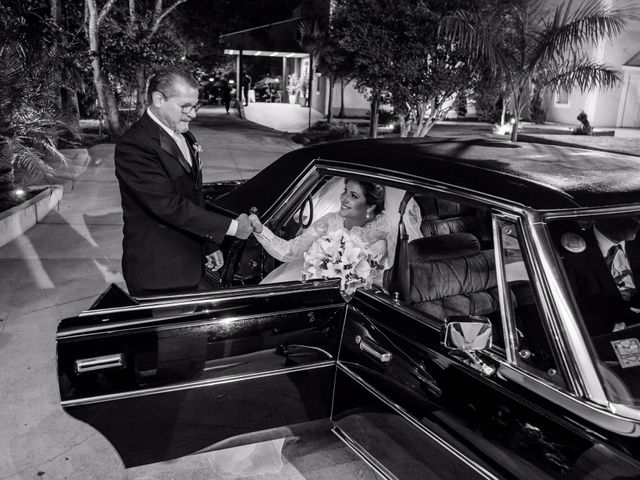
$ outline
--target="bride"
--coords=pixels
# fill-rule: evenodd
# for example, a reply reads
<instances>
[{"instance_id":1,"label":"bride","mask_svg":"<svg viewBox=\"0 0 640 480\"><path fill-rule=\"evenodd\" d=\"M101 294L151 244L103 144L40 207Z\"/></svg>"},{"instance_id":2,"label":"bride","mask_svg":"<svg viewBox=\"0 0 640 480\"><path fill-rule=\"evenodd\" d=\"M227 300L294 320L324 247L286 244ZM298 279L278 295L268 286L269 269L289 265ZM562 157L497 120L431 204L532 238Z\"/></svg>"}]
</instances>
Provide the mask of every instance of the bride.
<instances>
[{"instance_id":1,"label":"bride","mask_svg":"<svg viewBox=\"0 0 640 480\"><path fill-rule=\"evenodd\" d=\"M256 215L250 215L255 237L268 253L278 260L285 262L265 277L261 283L272 283L301 280L304 267L304 255L316 240L326 234L343 228L360 237L374 254L374 260L383 265L387 252L387 238L391 227L383 213L385 201L385 188L381 185L347 178L344 183L344 189L340 196L340 208L338 212L329 213L321 217L299 235L290 240L286 240L279 237L261 223ZM377 277L373 275L373 282ZM381 270L377 272L381 275Z\"/></svg>"}]
</instances>

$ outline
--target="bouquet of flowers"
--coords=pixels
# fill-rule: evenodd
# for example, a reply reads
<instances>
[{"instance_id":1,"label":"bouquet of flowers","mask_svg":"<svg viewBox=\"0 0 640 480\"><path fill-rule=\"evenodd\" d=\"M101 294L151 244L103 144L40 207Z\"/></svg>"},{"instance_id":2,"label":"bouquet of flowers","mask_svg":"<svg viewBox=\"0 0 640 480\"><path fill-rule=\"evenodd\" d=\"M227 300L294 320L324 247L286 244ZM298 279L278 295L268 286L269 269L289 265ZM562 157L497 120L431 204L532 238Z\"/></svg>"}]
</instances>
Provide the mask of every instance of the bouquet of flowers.
<instances>
[{"instance_id":1,"label":"bouquet of flowers","mask_svg":"<svg viewBox=\"0 0 640 480\"><path fill-rule=\"evenodd\" d=\"M343 229L340 229L317 239L312 245L308 252L304 254L305 266L304 273L313 278L333 278L337 277L341 279L341 290L346 294L351 295L358 288L366 285L371 274L371 270L377 266L377 261L365 242L359 237Z\"/></svg>"}]
</instances>

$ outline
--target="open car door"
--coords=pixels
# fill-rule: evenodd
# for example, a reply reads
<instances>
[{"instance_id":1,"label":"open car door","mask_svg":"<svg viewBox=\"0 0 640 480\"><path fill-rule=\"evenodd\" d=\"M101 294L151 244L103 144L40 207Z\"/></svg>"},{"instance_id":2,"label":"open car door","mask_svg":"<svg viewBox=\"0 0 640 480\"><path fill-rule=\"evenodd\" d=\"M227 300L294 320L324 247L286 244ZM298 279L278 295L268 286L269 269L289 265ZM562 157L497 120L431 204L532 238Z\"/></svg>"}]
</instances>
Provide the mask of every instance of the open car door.
<instances>
[{"instance_id":1,"label":"open car door","mask_svg":"<svg viewBox=\"0 0 640 480\"><path fill-rule=\"evenodd\" d=\"M60 322L56 338L59 382L62 406L70 415L94 427L113 444L127 467L167 460L203 450L229 447L282 436L299 428L328 427L338 345L344 319L345 303L339 292L339 281L331 281L257 286L207 293L164 297L142 304L107 308L97 307Z\"/></svg>"}]
</instances>

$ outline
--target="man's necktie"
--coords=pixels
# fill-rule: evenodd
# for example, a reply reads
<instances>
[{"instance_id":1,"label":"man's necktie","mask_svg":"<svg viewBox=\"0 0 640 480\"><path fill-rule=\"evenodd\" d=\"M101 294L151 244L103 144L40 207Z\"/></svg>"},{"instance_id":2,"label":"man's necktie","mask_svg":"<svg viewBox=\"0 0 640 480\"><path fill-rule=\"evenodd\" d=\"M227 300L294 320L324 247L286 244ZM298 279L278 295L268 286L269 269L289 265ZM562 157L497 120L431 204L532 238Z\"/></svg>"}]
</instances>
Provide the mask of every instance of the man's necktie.
<instances>
[{"instance_id":1,"label":"man's necktie","mask_svg":"<svg viewBox=\"0 0 640 480\"><path fill-rule=\"evenodd\" d=\"M621 245L619 244L615 244L610 247L606 256L605 259L606 264L609 270L612 271L613 264L615 257L617 254L620 249L621 251Z\"/></svg>"},{"instance_id":2,"label":"man's necktie","mask_svg":"<svg viewBox=\"0 0 640 480\"><path fill-rule=\"evenodd\" d=\"M621 294L624 300L630 300L636 291L636 288L629 262L624 251L624 250L620 244L617 244L610 247L605 258L606 263Z\"/></svg>"}]
</instances>

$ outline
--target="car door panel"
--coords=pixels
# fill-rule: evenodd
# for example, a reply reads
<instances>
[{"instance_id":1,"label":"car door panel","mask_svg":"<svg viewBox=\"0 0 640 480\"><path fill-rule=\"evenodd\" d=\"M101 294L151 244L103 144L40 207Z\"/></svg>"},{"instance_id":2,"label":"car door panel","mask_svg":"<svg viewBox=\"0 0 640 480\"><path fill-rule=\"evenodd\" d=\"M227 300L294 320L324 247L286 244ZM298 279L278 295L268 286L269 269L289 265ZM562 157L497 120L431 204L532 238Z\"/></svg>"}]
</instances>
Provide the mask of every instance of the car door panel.
<instances>
[{"instance_id":1,"label":"car door panel","mask_svg":"<svg viewBox=\"0 0 640 480\"><path fill-rule=\"evenodd\" d=\"M496 376L485 377L440 346L440 333L435 324L413 318L387 300L359 292L349 306L339 355L337 383L332 420L344 434L376 458L383 459L384 467L399 478L416 478L415 471L439 478L450 478L449 473L466 465L468 469L462 478L562 478L571 472L575 463L594 449L595 439L574 423L562 418L564 414L543 398L534 398L519 385ZM391 353L391 360L385 363L361 346L364 338L376 352ZM384 455L381 445L391 444L404 454ZM434 453L441 465L448 465L440 471L434 471ZM416 451L412 444L421 445Z\"/></svg>"},{"instance_id":2,"label":"car door panel","mask_svg":"<svg viewBox=\"0 0 640 480\"><path fill-rule=\"evenodd\" d=\"M315 421L329 416L334 370L345 307L335 280L292 286L263 286L225 291L190 298L178 297L152 304L116 309L90 311L61 322L57 333L58 371L62 406L71 415L93 426L109 439L128 466L164 460L194 452L230 437L282 426Z\"/></svg>"}]
</instances>

